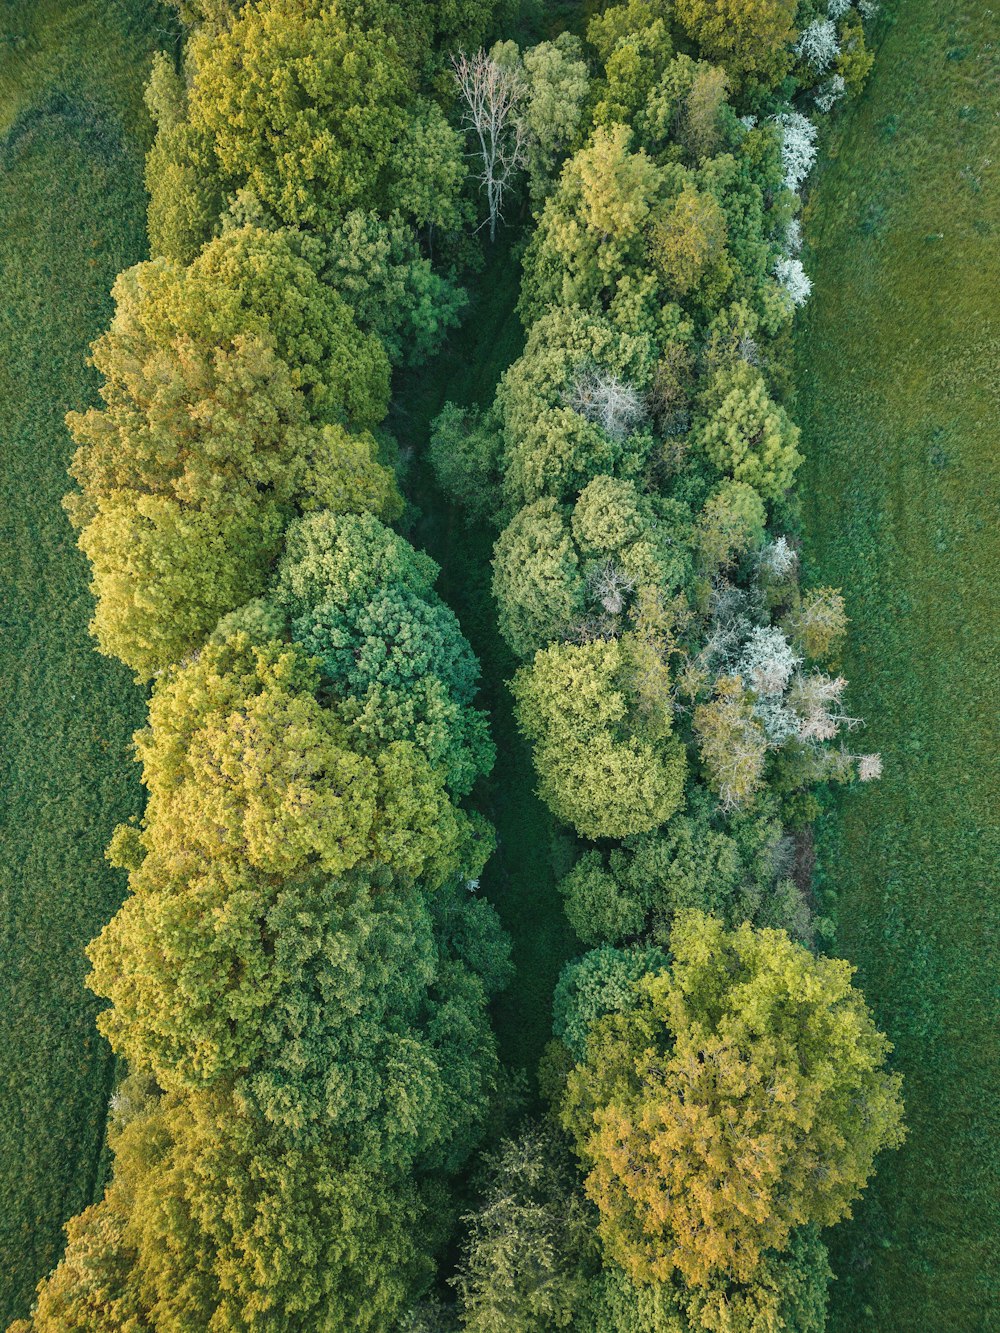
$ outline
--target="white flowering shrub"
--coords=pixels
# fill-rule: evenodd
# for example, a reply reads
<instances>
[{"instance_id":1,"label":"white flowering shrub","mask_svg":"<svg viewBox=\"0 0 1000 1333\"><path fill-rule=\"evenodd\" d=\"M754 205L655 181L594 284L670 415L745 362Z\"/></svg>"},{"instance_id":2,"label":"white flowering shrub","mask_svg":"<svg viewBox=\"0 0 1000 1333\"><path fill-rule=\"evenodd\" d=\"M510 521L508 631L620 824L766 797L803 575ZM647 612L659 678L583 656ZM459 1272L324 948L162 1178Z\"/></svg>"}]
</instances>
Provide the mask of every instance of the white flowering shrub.
<instances>
[{"instance_id":1,"label":"white flowering shrub","mask_svg":"<svg viewBox=\"0 0 1000 1333\"><path fill-rule=\"evenodd\" d=\"M857 775L861 783L879 779L882 775L883 769L882 759L880 753L871 753L857 756Z\"/></svg>"},{"instance_id":2,"label":"white flowering shrub","mask_svg":"<svg viewBox=\"0 0 1000 1333\"><path fill-rule=\"evenodd\" d=\"M878 14L880 7L879 0L859 0L858 5L859 12L865 21L870 21Z\"/></svg>"},{"instance_id":3,"label":"white flowering shrub","mask_svg":"<svg viewBox=\"0 0 1000 1333\"><path fill-rule=\"evenodd\" d=\"M827 11L830 19L837 20L843 17L851 7L853 0L828 0Z\"/></svg>"},{"instance_id":4,"label":"white flowering shrub","mask_svg":"<svg viewBox=\"0 0 1000 1333\"><path fill-rule=\"evenodd\" d=\"M794 256L801 250L803 242L802 229L800 220L796 217L789 220L785 234L785 247L787 255Z\"/></svg>"},{"instance_id":5,"label":"white flowering shrub","mask_svg":"<svg viewBox=\"0 0 1000 1333\"><path fill-rule=\"evenodd\" d=\"M798 258L784 257L778 260L774 268L774 275L794 306L801 306L807 301L812 289L811 280L805 272L801 262Z\"/></svg>"},{"instance_id":6,"label":"white flowering shrub","mask_svg":"<svg viewBox=\"0 0 1000 1333\"><path fill-rule=\"evenodd\" d=\"M748 132L749 131L755 128L758 122L758 119L755 115L747 114L739 117L740 122Z\"/></svg>"},{"instance_id":7,"label":"white flowering shrub","mask_svg":"<svg viewBox=\"0 0 1000 1333\"><path fill-rule=\"evenodd\" d=\"M791 111L777 116L777 122L781 128L782 140L781 152L785 186L796 193L810 172L816 158L817 148L818 128L809 118L799 112Z\"/></svg>"},{"instance_id":8,"label":"white flowering shrub","mask_svg":"<svg viewBox=\"0 0 1000 1333\"><path fill-rule=\"evenodd\" d=\"M822 113L828 113L833 107L844 95L846 91L846 84L842 75L836 74L817 89L814 95L814 100L817 107Z\"/></svg>"},{"instance_id":9,"label":"white flowering shrub","mask_svg":"<svg viewBox=\"0 0 1000 1333\"><path fill-rule=\"evenodd\" d=\"M839 45L835 23L830 19L816 19L804 29L795 50L798 55L820 73L825 72L833 62L839 53Z\"/></svg>"}]
</instances>

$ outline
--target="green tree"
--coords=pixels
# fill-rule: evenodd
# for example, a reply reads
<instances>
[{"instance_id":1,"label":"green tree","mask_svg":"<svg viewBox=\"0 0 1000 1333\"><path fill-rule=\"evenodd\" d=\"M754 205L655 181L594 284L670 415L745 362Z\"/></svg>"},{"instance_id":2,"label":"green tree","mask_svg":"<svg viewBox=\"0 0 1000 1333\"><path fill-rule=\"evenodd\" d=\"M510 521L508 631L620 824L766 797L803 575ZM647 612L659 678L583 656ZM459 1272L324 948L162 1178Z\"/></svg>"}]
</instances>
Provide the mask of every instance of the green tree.
<instances>
[{"instance_id":1,"label":"green tree","mask_svg":"<svg viewBox=\"0 0 1000 1333\"><path fill-rule=\"evenodd\" d=\"M512 684L519 726L533 744L540 794L558 817L573 825L584 838L620 837L651 830L666 821L680 804L685 770L684 750L666 728L653 737L634 715L633 673L627 648L619 639L579 645L558 644L537 653L532 665L521 668Z\"/></svg>"},{"instance_id":2,"label":"green tree","mask_svg":"<svg viewBox=\"0 0 1000 1333\"><path fill-rule=\"evenodd\" d=\"M432 423L428 457L439 485L451 501L461 509L468 523L498 523L502 507L500 470L503 441L494 413L473 408L463 408L448 401Z\"/></svg>"},{"instance_id":3,"label":"green tree","mask_svg":"<svg viewBox=\"0 0 1000 1333\"><path fill-rule=\"evenodd\" d=\"M189 263L203 245L215 232L226 201L209 138L192 127L188 119L187 94L183 81L167 54L156 53L144 97L158 131L146 159L145 179L149 198L147 222L151 254Z\"/></svg>"},{"instance_id":4,"label":"green tree","mask_svg":"<svg viewBox=\"0 0 1000 1333\"><path fill-rule=\"evenodd\" d=\"M353 210L325 240L322 276L349 305L360 328L378 336L392 365L419 365L437 351L447 331L456 325L468 298L453 278L434 271L429 260L423 256L412 228L395 212L383 221L376 213Z\"/></svg>"},{"instance_id":5,"label":"green tree","mask_svg":"<svg viewBox=\"0 0 1000 1333\"><path fill-rule=\"evenodd\" d=\"M528 1124L516 1139L505 1140L489 1161L487 1182L479 1208L464 1219L467 1228L462 1261L454 1283L459 1293L462 1327L475 1333L536 1333L573 1326L573 1317L585 1294L589 1276L596 1263L593 1220L578 1185L574 1163L563 1136L550 1124Z\"/></svg>"},{"instance_id":6,"label":"green tree","mask_svg":"<svg viewBox=\"0 0 1000 1333\"><path fill-rule=\"evenodd\" d=\"M526 164L532 200L539 203L552 189L564 159L577 144L583 125L586 100L590 90L590 81L580 38L564 31L553 40L540 43L524 51L523 60L526 100L522 114L527 130Z\"/></svg>"},{"instance_id":7,"label":"green tree","mask_svg":"<svg viewBox=\"0 0 1000 1333\"><path fill-rule=\"evenodd\" d=\"M252 644L240 634L221 644L210 644L192 661L158 684L151 700L149 726L135 738L149 796L142 842L166 872L188 873L206 857L236 857L267 874L291 875L313 866L334 875L373 861L408 877L441 880L460 870L468 822L448 798L443 779L412 742L391 742L372 757L360 752L347 722L316 699L318 678L314 662L296 647L278 643Z\"/></svg>"},{"instance_id":8,"label":"green tree","mask_svg":"<svg viewBox=\"0 0 1000 1333\"><path fill-rule=\"evenodd\" d=\"M734 926L748 919L754 924L786 928L797 937L809 936L810 918L800 893L787 878L782 826L766 800L762 812L739 813L720 820L715 803L703 789L690 793L685 811L675 815L661 831L631 838L609 852L586 851L560 883L568 918L579 938L587 945L622 944L646 938L666 948L676 913L690 909L706 911Z\"/></svg>"},{"instance_id":9,"label":"green tree","mask_svg":"<svg viewBox=\"0 0 1000 1333\"><path fill-rule=\"evenodd\" d=\"M594 1283L579 1325L590 1333L724 1333L825 1333L827 1325L828 1284L832 1275L825 1247L815 1227L803 1227L793 1231L787 1251L767 1251L751 1284L721 1284L709 1289L689 1287L677 1280L660 1283L636 1283L616 1264L607 1264Z\"/></svg>"},{"instance_id":10,"label":"green tree","mask_svg":"<svg viewBox=\"0 0 1000 1333\"><path fill-rule=\"evenodd\" d=\"M875 1027L847 963L814 956L780 932L743 926L730 934L718 920L693 911L679 916L671 936L672 967L639 982L634 1009L598 1020L588 1040L586 1059L569 1074L561 1116L588 1171L587 1191L601 1213L600 1232L607 1253L638 1281L667 1281L676 1271L689 1286L709 1287L722 1281L754 1282L766 1251L787 1249L793 1228L810 1223L829 1226L844 1217L870 1177L876 1152L902 1142L900 1079L883 1068L891 1045Z\"/></svg>"},{"instance_id":11,"label":"green tree","mask_svg":"<svg viewBox=\"0 0 1000 1333\"><path fill-rule=\"evenodd\" d=\"M101 1014L100 1028L132 1068L149 1069L162 1088L180 1092L229 1087L239 1104L308 1145L336 1133L355 1157L393 1167L462 1161L482 1124L497 1063L485 1005L499 977L496 965L479 974L476 951L503 947L496 918L483 903L485 929L471 950L460 935L443 938L433 912L420 896L366 876L336 880L316 871L281 880L236 861L217 861L188 876L163 875L154 856L132 873L128 901L88 950L94 968L87 984L114 1006Z\"/></svg>"},{"instance_id":12,"label":"green tree","mask_svg":"<svg viewBox=\"0 0 1000 1333\"><path fill-rule=\"evenodd\" d=\"M791 484L802 457L798 450L799 432L784 409L770 398L762 374L742 360L731 369L718 371L701 397L701 414L695 425L694 435L697 444L717 470L751 486L765 499L778 500Z\"/></svg>"},{"instance_id":13,"label":"green tree","mask_svg":"<svg viewBox=\"0 0 1000 1333\"><path fill-rule=\"evenodd\" d=\"M676 0L675 10L678 21L706 58L723 67L737 88L774 87L792 67L793 59L791 48L796 38L796 0Z\"/></svg>"},{"instance_id":14,"label":"green tree","mask_svg":"<svg viewBox=\"0 0 1000 1333\"><path fill-rule=\"evenodd\" d=\"M245 7L228 29L197 47L197 67L191 94L191 126L209 136L229 190L249 189L286 224L331 227L353 208L390 210L392 197L391 167L396 143L404 133L415 84L397 30L388 31L378 5L370 13L344 5L324 6L317 0L270 0Z\"/></svg>"}]
</instances>

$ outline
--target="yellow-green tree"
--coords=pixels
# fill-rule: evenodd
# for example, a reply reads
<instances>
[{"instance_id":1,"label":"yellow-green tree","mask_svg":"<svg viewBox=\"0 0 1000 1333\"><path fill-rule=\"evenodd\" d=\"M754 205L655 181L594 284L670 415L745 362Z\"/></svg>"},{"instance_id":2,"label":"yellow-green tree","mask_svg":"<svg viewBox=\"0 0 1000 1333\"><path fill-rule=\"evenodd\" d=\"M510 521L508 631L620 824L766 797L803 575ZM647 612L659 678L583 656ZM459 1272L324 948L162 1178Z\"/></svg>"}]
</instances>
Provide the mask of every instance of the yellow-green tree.
<instances>
[{"instance_id":1,"label":"yellow-green tree","mask_svg":"<svg viewBox=\"0 0 1000 1333\"><path fill-rule=\"evenodd\" d=\"M600 1230L608 1255L641 1282L668 1280L675 1271L691 1286L709 1286L723 1279L752 1282L766 1251L786 1249L793 1228L809 1223L829 1226L846 1216L870 1177L877 1151L902 1142L900 1078L884 1069L890 1043L877 1029L845 962L815 956L780 932L743 926L731 933L716 919L694 912L680 914L671 935L672 968L638 982L634 1009L598 1020L590 1032L585 1060L569 1073L561 1115L588 1172L587 1191L601 1213Z\"/></svg>"},{"instance_id":2,"label":"yellow-green tree","mask_svg":"<svg viewBox=\"0 0 1000 1333\"><path fill-rule=\"evenodd\" d=\"M685 30L697 43L704 57L724 67L736 88L756 85L770 87L778 83L791 68L793 61L791 47L797 35L795 27L797 0L676 0L676 16Z\"/></svg>"}]
</instances>

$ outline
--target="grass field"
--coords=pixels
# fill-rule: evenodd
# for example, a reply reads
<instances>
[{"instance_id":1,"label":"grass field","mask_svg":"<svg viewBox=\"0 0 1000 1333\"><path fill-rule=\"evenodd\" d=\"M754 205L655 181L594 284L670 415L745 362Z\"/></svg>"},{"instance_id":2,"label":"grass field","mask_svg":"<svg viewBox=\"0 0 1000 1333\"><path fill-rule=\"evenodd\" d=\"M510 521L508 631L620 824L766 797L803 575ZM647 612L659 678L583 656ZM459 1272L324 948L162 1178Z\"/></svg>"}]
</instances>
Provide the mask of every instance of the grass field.
<instances>
[{"instance_id":1,"label":"grass field","mask_svg":"<svg viewBox=\"0 0 1000 1333\"><path fill-rule=\"evenodd\" d=\"M456 613L484 669L480 705L488 709L498 753L494 771L477 794L479 805L497 826L498 848L484 875L483 890L495 904L512 941L517 976L513 986L498 1000L494 1016L502 1057L510 1066L526 1071L532 1087L539 1056L551 1033L551 994L563 962L581 949L566 921L555 881L566 868L567 839L535 794L536 779L529 745L518 735L506 683L518 665L497 631L496 608L490 590L494 529L471 529L436 487L425 457L431 422L448 398L463 405L490 404L501 374L520 353L524 334L514 310L521 277L520 260L509 250L510 233L502 234L484 272L474 282L466 320L431 366L400 380L390 423L403 448L412 451L414 468L407 490L421 510L410 538L442 564L438 590Z\"/></svg>"},{"instance_id":2,"label":"grass field","mask_svg":"<svg viewBox=\"0 0 1000 1333\"><path fill-rule=\"evenodd\" d=\"M149 52L166 38L151 0L46 0L0 3L0 397L4 407L0 439L0 1279L0 1327L27 1309L35 1284L59 1257L62 1222L90 1202L97 1188L111 1056L94 1029L95 1001L84 988L84 946L116 909L124 884L103 862L103 849L114 824L140 807L138 770L130 758L130 735L142 716L142 698L124 669L95 653L86 628L91 610L86 567L60 505L71 447L63 422L64 412L94 399L95 377L85 364L88 345L109 319L109 288L117 271L141 257L144 243L143 149L147 126L140 95Z\"/></svg>"},{"instance_id":3,"label":"grass field","mask_svg":"<svg viewBox=\"0 0 1000 1333\"><path fill-rule=\"evenodd\" d=\"M1000 294L1000 11L981 0L899 0L863 102L847 116L812 197L807 228L815 288L799 338L799 405L809 459L802 477L809 563L822 581L844 586L853 623L845 674L852 678L851 709L869 719L862 748L883 751L884 781L839 803L820 827L820 874L838 898L838 950L852 960L880 1022L896 1043L895 1065L904 1073L909 1139L903 1150L885 1157L855 1220L831 1235L835 1268L832 1328L839 1333L986 1333L1000 1327L1000 1173L997 962L1000 925L997 873L997 700L1000 696L998 498Z\"/></svg>"}]
</instances>

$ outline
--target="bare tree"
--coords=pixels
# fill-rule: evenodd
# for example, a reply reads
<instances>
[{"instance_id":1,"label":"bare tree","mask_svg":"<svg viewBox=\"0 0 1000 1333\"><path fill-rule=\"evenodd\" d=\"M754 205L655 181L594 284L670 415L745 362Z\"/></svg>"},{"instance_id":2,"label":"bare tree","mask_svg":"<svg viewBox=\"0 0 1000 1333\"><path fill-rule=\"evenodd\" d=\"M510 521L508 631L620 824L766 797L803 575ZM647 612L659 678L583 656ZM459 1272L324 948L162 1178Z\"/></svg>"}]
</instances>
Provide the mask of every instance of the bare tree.
<instances>
[{"instance_id":1,"label":"bare tree","mask_svg":"<svg viewBox=\"0 0 1000 1333\"><path fill-rule=\"evenodd\" d=\"M454 76L465 105L462 121L479 143L474 155L481 161L481 170L478 177L487 197L491 243L495 238L497 222L501 220L504 194L516 172L525 164L527 129L519 108L525 93L523 77L518 68L502 65L481 49L470 57L463 52L452 58Z\"/></svg>"},{"instance_id":2,"label":"bare tree","mask_svg":"<svg viewBox=\"0 0 1000 1333\"><path fill-rule=\"evenodd\" d=\"M565 397L566 405L600 427L614 439L621 440L634 431L646 415L642 397L636 388L613 373L600 370L594 366L586 366L578 372Z\"/></svg>"}]
</instances>

